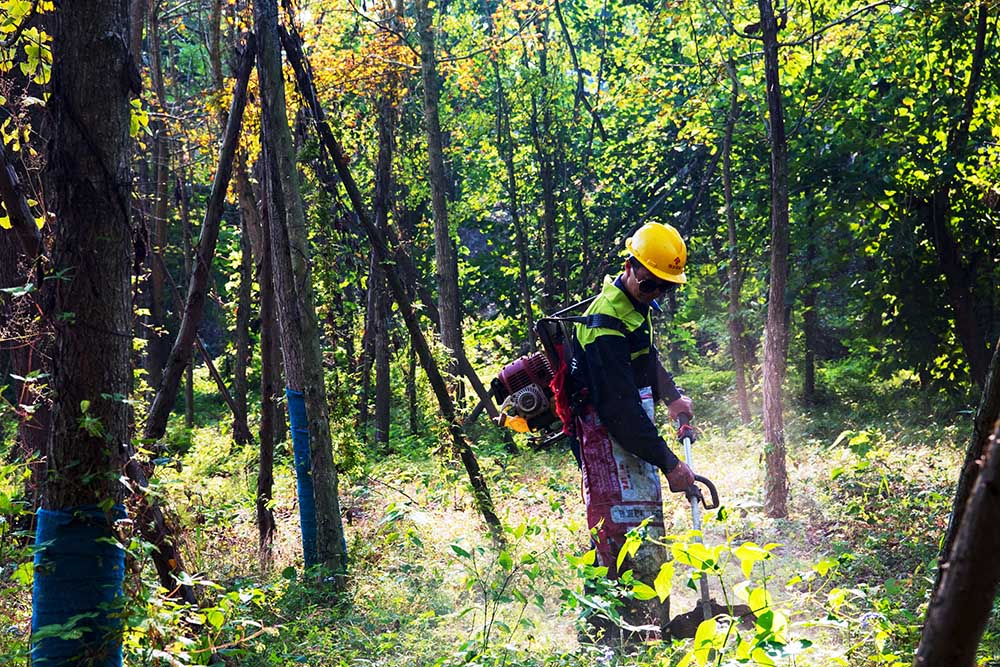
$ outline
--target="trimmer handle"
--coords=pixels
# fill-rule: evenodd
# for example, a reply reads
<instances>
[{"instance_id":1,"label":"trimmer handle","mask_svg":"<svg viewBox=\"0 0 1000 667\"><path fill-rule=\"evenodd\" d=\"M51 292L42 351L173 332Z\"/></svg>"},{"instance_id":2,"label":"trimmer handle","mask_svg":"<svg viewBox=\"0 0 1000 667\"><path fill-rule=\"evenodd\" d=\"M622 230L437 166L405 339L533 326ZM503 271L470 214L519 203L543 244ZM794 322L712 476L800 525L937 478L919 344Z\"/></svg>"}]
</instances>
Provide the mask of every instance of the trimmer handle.
<instances>
[{"instance_id":1,"label":"trimmer handle","mask_svg":"<svg viewBox=\"0 0 1000 667\"><path fill-rule=\"evenodd\" d=\"M691 418L688 414L683 413L678 416L678 440L683 443L686 437L692 443L694 443L696 439L694 428L690 426Z\"/></svg>"},{"instance_id":2,"label":"trimmer handle","mask_svg":"<svg viewBox=\"0 0 1000 667\"><path fill-rule=\"evenodd\" d=\"M693 484L684 492L689 501L697 501L701 503L705 510L717 509L720 505L718 493L716 488L712 481L703 476L695 474L695 484ZM707 503L701 490L698 486L698 482L702 484L710 491L711 503Z\"/></svg>"}]
</instances>

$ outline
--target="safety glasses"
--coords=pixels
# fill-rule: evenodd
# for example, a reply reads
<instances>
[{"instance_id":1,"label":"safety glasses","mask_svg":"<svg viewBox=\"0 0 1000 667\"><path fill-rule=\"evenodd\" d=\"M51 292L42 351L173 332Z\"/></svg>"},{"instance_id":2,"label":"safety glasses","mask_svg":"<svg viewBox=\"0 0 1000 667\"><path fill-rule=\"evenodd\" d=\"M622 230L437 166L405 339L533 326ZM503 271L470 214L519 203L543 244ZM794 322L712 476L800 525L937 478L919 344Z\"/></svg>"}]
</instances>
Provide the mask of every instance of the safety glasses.
<instances>
[{"instance_id":1,"label":"safety glasses","mask_svg":"<svg viewBox=\"0 0 1000 667\"><path fill-rule=\"evenodd\" d=\"M645 279L638 282L639 291L647 294L661 292L670 292L677 288L677 284L667 281L656 279Z\"/></svg>"}]
</instances>

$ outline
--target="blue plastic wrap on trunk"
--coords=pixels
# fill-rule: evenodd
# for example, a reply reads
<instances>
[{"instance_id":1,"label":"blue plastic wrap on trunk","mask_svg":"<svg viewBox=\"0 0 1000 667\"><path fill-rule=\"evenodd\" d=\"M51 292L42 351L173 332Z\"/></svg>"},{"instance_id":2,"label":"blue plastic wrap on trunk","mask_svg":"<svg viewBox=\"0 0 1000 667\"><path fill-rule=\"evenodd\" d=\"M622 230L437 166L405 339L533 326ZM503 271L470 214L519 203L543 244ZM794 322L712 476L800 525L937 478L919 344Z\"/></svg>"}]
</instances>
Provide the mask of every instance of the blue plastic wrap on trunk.
<instances>
[{"instance_id":1,"label":"blue plastic wrap on trunk","mask_svg":"<svg viewBox=\"0 0 1000 667\"><path fill-rule=\"evenodd\" d=\"M302 392L286 388L286 392L296 477L304 561L307 567L317 564L317 524L311 467L308 425L304 396Z\"/></svg>"}]
</instances>

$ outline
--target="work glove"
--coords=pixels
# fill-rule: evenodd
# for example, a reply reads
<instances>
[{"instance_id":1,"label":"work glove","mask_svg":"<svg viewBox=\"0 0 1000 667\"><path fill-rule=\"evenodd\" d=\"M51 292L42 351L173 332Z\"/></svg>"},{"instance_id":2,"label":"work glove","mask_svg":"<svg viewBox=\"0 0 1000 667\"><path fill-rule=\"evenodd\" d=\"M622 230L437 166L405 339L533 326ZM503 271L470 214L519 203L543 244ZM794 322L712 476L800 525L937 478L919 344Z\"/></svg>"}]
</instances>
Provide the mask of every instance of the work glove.
<instances>
[{"instance_id":1,"label":"work glove","mask_svg":"<svg viewBox=\"0 0 1000 667\"><path fill-rule=\"evenodd\" d=\"M695 483L694 474L688 465L683 461L679 461L675 467L670 472L666 473L669 488L671 492L678 493L684 492Z\"/></svg>"},{"instance_id":2,"label":"work glove","mask_svg":"<svg viewBox=\"0 0 1000 667\"><path fill-rule=\"evenodd\" d=\"M667 407L669 416L672 421L677 421L681 415L687 415L689 421L693 419L693 411L691 399L685 395L681 395L680 397L668 403Z\"/></svg>"}]
</instances>

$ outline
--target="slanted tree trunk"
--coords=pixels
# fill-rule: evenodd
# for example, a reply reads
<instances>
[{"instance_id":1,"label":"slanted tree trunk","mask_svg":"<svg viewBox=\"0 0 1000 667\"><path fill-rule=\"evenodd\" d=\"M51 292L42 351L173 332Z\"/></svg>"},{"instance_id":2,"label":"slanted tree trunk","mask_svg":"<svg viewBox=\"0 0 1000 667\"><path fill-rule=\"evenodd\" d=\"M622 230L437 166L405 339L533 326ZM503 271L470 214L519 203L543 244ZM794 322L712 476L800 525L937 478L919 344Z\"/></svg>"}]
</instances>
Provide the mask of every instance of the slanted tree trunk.
<instances>
[{"instance_id":1,"label":"slanted tree trunk","mask_svg":"<svg viewBox=\"0 0 1000 667\"><path fill-rule=\"evenodd\" d=\"M769 517L778 518L787 516L788 481L786 467L786 449L783 414L783 383L786 371L787 356L786 288L788 273L789 221L787 143L784 126L782 94L779 79L778 44L777 39L778 27L771 0L758 0L763 36L771 154L771 235L770 276L763 375L763 416L765 436L765 512Z\"/></svg>"},{"instance_id":2,"label":"slanted tree trunk","mask_svg":"<svg viewBox=\"0 0 1000 667\"><path fill-rule=\"evenodd\" d=\"M385 236L374 223L366 208L343 151L326 122L323 110L318 102L311 74L303 57L298 37L285 33L285 48L293 67L300 92L306 100L316 122L322 144L332 159L355 212L367 235L377 259L384 266L392 266L395 270L386 270L389 286L438 402L452 439L453 453L461 462L466 471L479 509L495 541L503 542L502 526L495 512L490 493L471 444L462 429L446 384L421 329L401 275L413 273L411 261L401 248L391 253Z\"/></svg>"},{"instance_id":3,"label":"slanted tree trunk","mask_svg":"<svg viewBox=\"0 0 1000 667\"><path fill-rule=\"evenodd\" d=\"M370 417L370 408L372 393L371 371L375 360L376 305L377 283L375 279L378 266L373 253L369 260L369 275L366 293L366 304L361 349L362 347L360 368L361 380L361 386L358 409L358 428L363 437L367 442L367 433Z\"/></svg>"},{"instance_id":4,"label":"slanted tree trunk","mask_svg":"<svg viewBox=\"0 0 1000 667\"><path fill-rule=\"evenodd\" d=\"M977 649L990 616L1000 582L1000 560L995 556L1000 549L1000 502L997 497L997 490L1000 486L1000 424L996 420L997 407L1000 403L1000 354L995 354L986 381L970 452L977 451L982 455L974 463L977 473L971 482L964 468L957 487L954 511L939 570L938 581L929 604L921 638L913 663L914 667L933 667L939 665L970 667L977 665ZM991 428L980 430L984 424L979 419L992 412Z\"/></svg>"},{"instance_id":5,"label":"slanted tree trunk","mask_svg":"<svg viewBox=\"0 0 1000 667\"><path fill-rule=\"evenodd\" d=\"M238 67L236 84L228 121L220 152L219 160L198 242L198 249L185 302L184 313L177 336L165 366L162 379L149 410L144 435L147 439L155 441L165 433L167 420L174 405L182 374L191 361L192 349L203 312L228 184L232 173L235 153L241 128L249 77L254 60L255 46L251 36L247 42ZM247 441L247 434L233 434L242 441Z\"/></svg>"},{"instance_id":6,"label":"slanted tree trunk","mask_svg":"<svg viewBox=\"0 0 1000 667\"><path fill-rule=\"evenodd\" d=\"M424 92L424 120L428 151L428 166L434 224L436 274L438 290L438 309L440 316L440 329L442 344L454 353L464 348L461 333L461 319L456 256L453 239L450 231L447 206L448 180L444 158L442 134L439 109L440 81L437 70L432 10L433 4L427 0L417 0L417 26L420 42L421 68ZM447 369L454 375L458 373L458 364L452 361Z\"/></svg>"},{"instance_id":7,"label":"slanted tree trunk","mask_svg":"<svg viewBox=\"0 0 1000 667\"><path fill-rule=\"evenodd\" d=\"M272 253L287 384L289 389L303 394L308 425L309 450L316 519L316 561L333 570L337 589L343 590L346 585L346 556L343 526L339 508L337 471L333 464L322 350L314 303L304 214L292 140L287 117L278 26L278 10L275 0L260 0L254 3L254 19L260 45L258 72L262 101L262 125L268 153L268 166L274 170L268 180L271 199L280 189L283 205L272 208L273 212L283 211L283 217L276 215L271 219Z\"/></svg>"},{"instance_id":8,"label":"slanted tree trunk","mask_svg":"<svg viewBox=\"0 0 1000 667\"><path fill-rule=\"evenodd\" d=\"M48 203L57 220L51 265L65 277L46 284L46 311L55 328L51 385L56 388L47 451L48 467L36 536L40 549L35 556L32 631L77 619L80 637L34 639L31 657L36 664L75 665L82 654L96 656L93 664L102 667L121 663L121 608L125 553L115 543L114 521L123 517L121 474L127 456L122 444L129 442L132 323L131 278L133 245L130 206L129 6L128 0L98 0L60 5L54 19L51 98L48 103L52 133L48 157Z\"/></svg>"}]
</instances>

